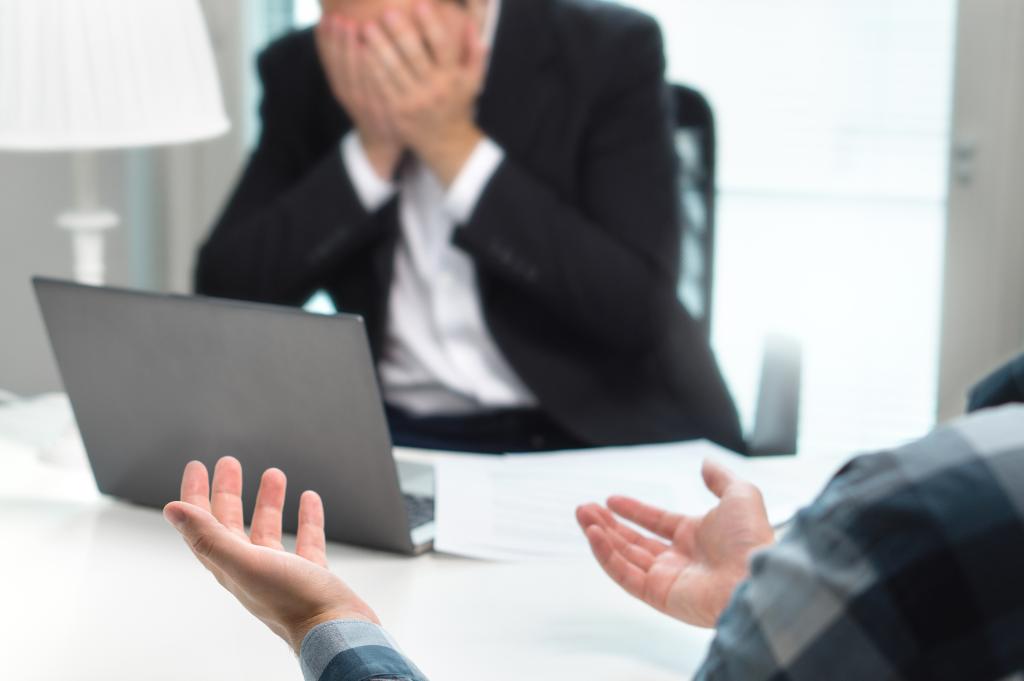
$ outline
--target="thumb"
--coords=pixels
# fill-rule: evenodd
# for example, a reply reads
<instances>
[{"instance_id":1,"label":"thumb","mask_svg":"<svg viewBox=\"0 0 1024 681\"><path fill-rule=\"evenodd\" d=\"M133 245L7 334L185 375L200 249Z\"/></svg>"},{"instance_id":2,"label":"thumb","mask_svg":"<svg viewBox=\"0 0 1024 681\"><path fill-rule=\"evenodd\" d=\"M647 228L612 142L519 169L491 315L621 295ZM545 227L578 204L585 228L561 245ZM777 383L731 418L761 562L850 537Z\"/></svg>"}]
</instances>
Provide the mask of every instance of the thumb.
<instances>
[{"instance_id":1,"label":"thumb","mask_svg":"<svg viewBox=\"0 0 1024 681\"><path fill-rule=\"evenodd\" d=\"M707 458L703 463L701 473L706 486L716 497L721 498L724 496L728 488L739 480L732 472L723 466Z\"/></svg>"},{"instance_id":2,"label":"thumb","mask_svg":"<svg viewBox=\"0 0 1024 681\"><path fill-rule=\"evenodd\" d=\"M164 507L163 513L166 520L176 528L200 559L210 563L231 577L245 572L251 565L253 547L219 522L211 513L199 507L185 502L176 501L168 504Z\"/></svg>"}]
</instances>

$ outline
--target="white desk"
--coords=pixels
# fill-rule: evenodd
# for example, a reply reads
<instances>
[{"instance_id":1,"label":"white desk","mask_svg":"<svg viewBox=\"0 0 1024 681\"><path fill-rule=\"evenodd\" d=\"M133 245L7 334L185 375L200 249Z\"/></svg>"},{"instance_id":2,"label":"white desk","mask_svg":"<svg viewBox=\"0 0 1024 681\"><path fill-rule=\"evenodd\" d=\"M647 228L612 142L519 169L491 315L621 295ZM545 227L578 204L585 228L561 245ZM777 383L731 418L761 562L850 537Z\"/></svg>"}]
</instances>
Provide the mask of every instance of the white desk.
<instances>
[{"instance_id":1,"label":"white desk","mask_svg":"<svg viewBox=\"0 0 1024 681\"><path fill-rule=\"evenodd\" d=\"M39 463L34 449L7 441L0 433L0 680L74 679L78 680L277 680L302 678L292 652L250 615L207 574L156 510L135 507L99 495L87 468L59 468ZM698 667L712 634L670 620L624 594L591 562L496 564L435 555L407 558L331 544L327 552L332 569L350 583L374 608L409 656L435 681L554 679L685 679ZM53 415L55 432L66 425L57 411Z\"/></svg>"}]
</instances>

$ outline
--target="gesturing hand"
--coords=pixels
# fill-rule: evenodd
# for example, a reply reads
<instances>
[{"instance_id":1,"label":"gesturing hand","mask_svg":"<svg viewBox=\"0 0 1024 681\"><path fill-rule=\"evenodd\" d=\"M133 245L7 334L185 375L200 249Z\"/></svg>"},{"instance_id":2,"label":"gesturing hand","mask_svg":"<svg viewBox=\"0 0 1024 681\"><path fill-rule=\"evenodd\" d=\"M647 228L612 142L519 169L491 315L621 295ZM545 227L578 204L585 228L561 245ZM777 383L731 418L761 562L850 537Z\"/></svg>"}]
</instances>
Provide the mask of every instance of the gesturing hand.
<instances>
[{"instance_id":1,"label":"gesturing hand","mask_svg":"<svg viewBox=\"0 0 1024 681\"><path fill-rule=\"evenodd\" d=\"M226 457L218 461L213 477L212 496L206 467L197 461L189 462L184 471L181 487L181 501L169 503L164 509L165 518L182 534L196 556L226 589L297 652L306 633L318 624L335 619L353 619L379 623L375 614L352 590L326 568L323 506L318 494L308 491L301 496L295 554L285 552L281 542L281 526L286 484L285 475L278 469L269 469L263 475L257 497L250 535L245 535L241 497L243 472L237 459Z\"/></svg>"},{"instance_id":2,"label":"gesturing hand","mask_svg":"<svg viewBox=\"0 0 1024 681\"><path fill-rule=\"evenodd\" d=\"M590 543L593 553L607 574L629 593L672 617L697 626L713 627L738 583L747 577L749 555L756 549L774 542L773 533L760 491L753 485L737 478L725 468L706 460L701 471L705 484L720 500L719 504L703 517L691 517L670 513L628 498L611 497L607 508L593 503L577 508L577 518ZM668 543L643 535L620 523L612 512L665 539Z\"/></svg>"},{"instance_id":3,"label":"gesturing hand","mask_svg":"<svg viewBox=\"0 0 1024 681\"><path fill-rule=\"evenodd\" d=\"M483 135L474 123L474 106L482 87L487 55L476 23L470 14L447 3L439 6L425 0L417 4L411 18L397 10L388 11L382 21L366 24L361 32L372 57L368 62L370 76L375 88L382 93L401 137L434 171L445 185L449 185Z\"/></svg>"},{"instance_id":4,"label":"gesturing hand","mask_svg":"<svg viewBox=\"0 0 1024 681\"><path fill-rule=\"evenodd\" d=\"M367 48L360 43L357 23L326 12L314 31L318 53L333 95L351 119L359 134L360 140L368 158L381 179L390 180L403 151L404 144L399 137L389 110L384 102L382 93L371 83Z\"/></svg>"}]
</instances>

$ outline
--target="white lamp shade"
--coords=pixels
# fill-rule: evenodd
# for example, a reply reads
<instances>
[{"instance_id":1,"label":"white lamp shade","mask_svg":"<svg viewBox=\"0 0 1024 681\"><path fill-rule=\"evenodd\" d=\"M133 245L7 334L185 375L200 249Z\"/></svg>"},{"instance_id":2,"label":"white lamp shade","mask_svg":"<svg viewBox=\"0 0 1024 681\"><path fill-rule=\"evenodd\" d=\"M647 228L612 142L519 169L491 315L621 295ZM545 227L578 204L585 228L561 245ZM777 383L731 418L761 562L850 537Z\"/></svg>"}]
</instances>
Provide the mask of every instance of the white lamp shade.
<instances>
[{"instance_id":1,"label":"white lamp shade","mask_svg":"<svg viewBox=\"0 0 1024 681\"><path fill-rule=\"evenodd\" d=\"M213 54L198 0L0 0L0 148L30 150L70 150L116 148L182 143L220 135L230 127L223 105Z\"/></svg>"}]
</instances>

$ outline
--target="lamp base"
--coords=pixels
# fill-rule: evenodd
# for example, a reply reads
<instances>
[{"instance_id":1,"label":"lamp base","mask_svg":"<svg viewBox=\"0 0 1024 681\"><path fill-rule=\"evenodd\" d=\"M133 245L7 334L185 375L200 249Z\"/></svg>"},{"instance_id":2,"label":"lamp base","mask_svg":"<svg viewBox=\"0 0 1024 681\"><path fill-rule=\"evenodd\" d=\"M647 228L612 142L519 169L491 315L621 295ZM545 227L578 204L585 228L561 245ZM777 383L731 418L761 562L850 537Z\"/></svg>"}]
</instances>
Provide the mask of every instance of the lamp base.
<instances>
[{"instance_id":1,"label":"lamp base","mask_svg":"<svg viewBox=\"0 0 1024 681\"><path fill-rule=\"evenodd\" d=\"M118 226L120 221L117 214L108 210L98 209L71 211L60 214L57 219L58 226L70 232L72 237L74 276L77 282L90 285L103 285L105 273L104 250L104 237L106 232Z\"/></svg>"}]
</instances>

